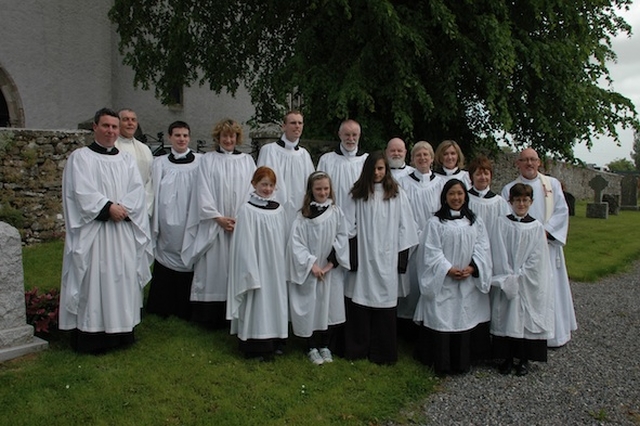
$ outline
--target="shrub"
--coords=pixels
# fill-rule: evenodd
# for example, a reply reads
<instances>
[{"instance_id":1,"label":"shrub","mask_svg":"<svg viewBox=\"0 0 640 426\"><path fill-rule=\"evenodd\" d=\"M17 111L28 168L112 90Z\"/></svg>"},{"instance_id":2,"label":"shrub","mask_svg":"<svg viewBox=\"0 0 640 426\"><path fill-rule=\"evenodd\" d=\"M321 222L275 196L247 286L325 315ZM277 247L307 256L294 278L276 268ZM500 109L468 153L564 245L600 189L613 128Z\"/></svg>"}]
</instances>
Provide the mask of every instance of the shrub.
<instances>
[{"instance_id":1,"label":"shrub","mask_svg":"<svg viewBox=\"0 0 640 426\"><path fill-rule=\"evenodd\" d=\"M25 292L26 309L27 323L34 327L36 333L49 333L57 329L58 323L59 301L59 292L56 288L40 294L37 286L32 289Z\"/></svg>"}]
</instances>

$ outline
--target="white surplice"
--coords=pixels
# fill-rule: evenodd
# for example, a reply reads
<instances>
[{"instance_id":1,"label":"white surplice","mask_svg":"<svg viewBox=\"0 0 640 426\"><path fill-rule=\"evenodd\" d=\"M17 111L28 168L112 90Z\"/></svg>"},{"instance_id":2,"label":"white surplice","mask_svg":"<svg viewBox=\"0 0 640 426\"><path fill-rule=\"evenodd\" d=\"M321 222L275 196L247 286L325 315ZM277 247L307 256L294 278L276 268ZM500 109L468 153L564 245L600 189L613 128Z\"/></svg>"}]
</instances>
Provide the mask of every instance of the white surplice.
<instances>
[{"instance_id":1,"label":"white surplice","mask_svg":"<svg viewBox=\"0 0 640 426\"><path fill-rule=\"evenodd\" d=\"M496 225L496 231L492 235L491 241L493 264L493 270L491 298L491 334L498 336L536 340L551 338L554 334L554 292L545 233L542 224L537 220L528 223L513 221L503 215Z\"/></svg>"},{"instance_id":2,"label":"white surplice","mask_svg":"<svg viewBox=\"0 0 640 426\"><path fill-rule=\"evenodd\" d=\"M414 321L431 329L442 332L457 332L470 330L480 323L488 322L490 318L490 304L489 293L492 271L491 255L488 238L482 219L477 217L472 226L467 218L441 221L435 216L429 220L421 243L424 247L424 260L419 266L420 288L421 295L415 312ZM446 274L452 266L461 269L471 265L472 259L477 267L478 277L472 277L459 281L450 277Z\"/></svg>"},{"instance_id":3,"label":"white surplice","mask_svg":"<svg viewBox=\"0 0 640 426\"><path fill-rule=\"evenodd\" d=\"M349 268L349 250L346 219L338 206L329 206L322 214L314 218L305 218L299 213L293 225L287 249L287 278L288 282L290 315L294 334L301 337L310 337L315 330L327 330L328 326L345 323L345 315L343 279L344 268ZM325 274L323 280L319 280L310 272L314 263L323 269L327 264L327 258L334 248L338 265Z\"/></svg>"},{"instance_id":4,"label":"white surplice","mask_svg":"<svg viewBox=\"0 0 640 426\"><path fill-rule=\"evenodd\" d=\"M255 339L288 338L288 308L285 257L287 228L289 227L284 209L280 206L273 210L261 208L249 203L244 203L238 214L236 227L232 237L230 250L227 311L227 319L231 319L231 334L237 334L240 340Z\"/></svg>"},{"instance_id":5,"label":"white surplice","mask_svg":"<svg viewBox=\"0 0 640 426\"><path fill-rule=\"evenodd\" d=\"M296 216L297 211L301 208L306 188L306 184L308 176L315 171L311 157L308 151L302 147L298 147L298 149L289 149L282 147L276 143L268 143L261 147L257 162L258 167L262 166L266 166L274 170L277 180L275 196L275 200L280 203L287 213L288 222L292 223Z\"/></svg>"},{"instance_id":6,"label":"white surplice","mask_svg":"<svg viewBox=\"0 0 640 426\"><path fill-rule=\"evenodd\" d=\"M191 163L182 164L170 162L168 155L157 157L154 161L152 168L152 178L154 189L154 205L151 223L152 238L155 243L154 251L155 257L161 264L175 271L187 272L192 270L192 266L185 264L181 256L184 236L186 228L191 193L196 190L197 176L200 154L194 154L195 158Z\"/></svg>"},{"instance_id":7,"label":"white surplice","mask_svg":"<svg viewBox=\"0 0 640 426\"><path fill-rule=\"evenodd\" d=\"M114 145L122 152L126 152L132 155L134 158L145 188L145 193L147 209L149 217L153 212L153 207L154 203L153 199L154 195L152 179L152 172L153 156L149 147L145 144L135 138L128 139L121 136L119 136Z\"/></svg>"},{"instance_id":8,"label":"white surplice","mask_svg":"<svg viewBox=\"0 0 640 426\"><path fill-rule=\"evenodd\" d=\"M499 195L488 198L482 198L468 192L469 202L469 207L478 217L482 218L488 235L491 237L493 234L493 230L498 221L503 217L511 213L511 208L505 199Z\"/></svg>"},{"instance_id":9,"label":"white surplice","mask_svg":"<svg viewBox=\"0 0 640 426\"><path fill-rule=\"evenodd\" d=\"M548 340L548 347L558 347L567 343L571 338L571 332L577 330L577 324L571 291L563 251L563 247L566 243L569 221L569 213L560 182L552 177L546 175L545 179L549 184L549 188L544 185L539 174L535 179L529 180L521 176L504 187L502 191L503 198L507 199L511 187L516 183L523 183L533 186L533 202L528 214L543 223L546 232L556 240L548 240L549 255L554 284L555 298L555 330L554 337ZM552 203L552 208L547 215L547 203Z\"/></svg>"},{"instance_id":10,"label":"white surplice","mask_svg":"<svg viewBox=\"0 0 640 426\"><path fill-rule=\"evenodd\" d=\"M419 241L428 221L440 207L440 197L445 180L439 175L432 173L424 176L420 172L416 171L400 179L399 183L405 191L410 202L418 233ZM419 244L411 251L407 272L399 277L400 282L397 317L401 318L413 319L420 294L419 288L418 263L422 261L424 253L423 246Z\"/></svg>"},{"instance_id":11,"label":"white surplice","mask_svg":"<svg viewBox=\"0 0 640 426\"><path fill-rule=\"evenodd\" d=\"M251 156L245 153L233 154L211 151L202 156L198 170L197 186L192 194L186 232L183 243L183 261L188 265L193 265L194 275L191 291L191 300L199 302L227 301L227 282L229 263L229 250L233 233L225 231L215 220L218 216L237 218L239 210L248 201L251 188L251 179L256 168L255 164Z\"/></svg>"},{"instance_id":12,"label":"white surplice","mask_svg":"<svg viewBox=\"0 0 640 426\"><path fill-rule=\"evenodd\" d=\"M131 332L140 321L140 308L142 304L142 290L151 277L149 266L152 255L150 242L151 238L143 183L133 157L126 153L121 152L116 155L99 154L86 147L74 151L68 158L63 175L62 190L66 232L60 299L59 328L63 330L77 329L86 332L98 332L115 333ZM110 201L124 206L128 212L130 221L100 221L96 219L103 208Z\"/></svg>"},{"instance_id":13,"label":"white surplice","mask_svg":"<svg viewBox=\"0 0 640 426\"><path fill-rule=\"evenodd\" d=\"M375 308L392 308L397 306L398 290L398 253L414 246L418 243L417 231L411 210L411 206L404 191L401 187L395 197L385 200L382 184L374 184L374 190L367 201L360 199L354 201L354 206L357 241L358 269L355 274L351 273L344 293L355 303L364 306Z\"/></svg>"}]
</instances>

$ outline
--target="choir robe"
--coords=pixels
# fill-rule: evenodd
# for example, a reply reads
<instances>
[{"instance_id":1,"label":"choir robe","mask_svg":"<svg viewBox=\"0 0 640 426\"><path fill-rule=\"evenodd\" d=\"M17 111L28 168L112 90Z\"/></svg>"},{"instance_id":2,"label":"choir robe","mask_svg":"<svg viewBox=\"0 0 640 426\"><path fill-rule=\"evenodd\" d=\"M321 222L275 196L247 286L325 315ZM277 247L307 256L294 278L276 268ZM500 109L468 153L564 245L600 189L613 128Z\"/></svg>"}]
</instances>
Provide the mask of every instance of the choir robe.
<instances>
[{"instance_id":1,"label":"choir robe","mask_svg":"<svg viewBox=\"0 0 640 426\"><path fill-rule=\"evenodd\" d=\"M301 337L310 337L315 330L327 330L328 326L345 323L345 315L343 280L343 268L349 268L349 250L346 219L339 207L332 205L315 218L305 218L299 213L293 225L287 249L287 277L289 293L289 311L294 335ZM332 249L335 250L335 257L338 263L320 281L310 272L315 262L321 269L327 265Z\"/></svg>"},{"instance_id":2,"label":"choir robe","mask_svg":"<svg viewBox=\"0 0 640 426\"><path fill-rule=\"evenodd\" d=\"M207 302L211 309L216 309L210 302L223 302L227 300L227 288L229 264L229 250L233 233L225 231L214 219L221 216L237 218L240 208L248 201L251 188L251 180L256 167L251 155L243 153L226 154L217 150L206 153L201 159L197 179L197 189L192 192L186 230L183 243L183 259L186 265L193 265L194 275L191 291L191 302ZM207 307L198 303L203 309Z\"/></svg>"},{"instance_id":3,"label":"choir robe","mask_svg":"<svg viewBox=\"0 0 640 426\"><path fill-rule=\"evenodd\" d=\"M419 266L420 288L421 294L413 320L421 326L415 354L421 362L433 366L437 373L464 372L468 370L472 361L486 358L490 349L489 330L490 308L489 290L492 269L488 238L481 218L477 217L472 226L466 217L442 221L436 215L429 220L421 242L424 250L423 262ZM475 274L462 281L455 280L446 274L451 267L463 268L471 264L475 265Z\"/></svg>"},{"instance_id":4,"label":"choir robe","mask_svg":"<svg viewBox=\"0 0 640 426\"><path fill-rule=\"evenodd\" d=\"M154 188L154 206L151 221L152 240L155 242L154 253L156 261L147 301L147 311L163 315L175 315L189 320L189 305L191 284L193 277L193 266L185 264L182 258L182 249L188 214L191 194L196 188L200 155L189 151L186 157L176 160L172 154L158 157L154 160L152 168L152 180Z\"/></svg>"},{"instance_id":5,"label":"choir robe","mask_svg":"<svg viewBox=\"0 0 640 426\"><path fill-rule=\"evenodd\" d=\"M511 208L505 199L489 190L482 198L473 187L468 191L469 199L469 208L478 216L482 219L491 242L491 238L495 226L502 217L511 213Z\"/></svg>"},{"instance_id":6,"label":"choir robe","mask_svg":"<svg viewBox=\"0 0 640 426\"><path fill-rule=\"evenodd\" d=\"M81 332L110 334L131 333L140 320L140 308L142 304L142 290L150 278L149 264L152 257L150 228L145 201L145 189L134 159L127 153L120 152L115 155L106 155L85 147L74 151L69 157L63 172L62 187L62 197L66 231L62 273L59 321L59 329L64 330L76 329ZM104 209L109 202L120 204L128 210L129 220L117 222L110 220L98 220L99 216L108 219L108 214Z\"/></svg>"},{"instance_id":7,"label":"choir robe","mask_svg":"<svg viewBox=\"0 0 640 426\"><path fill-rule=\"evenodd\" d=\"M321 156L317 168L318 171L324 171L330 176L336 199L335 203L344 213L346 217L352 217L354 213L346 211L353 206L350 193L353 185L359 177L361 173L363 165L368 155L365 153L358 153L353 156L344 155L339 146L335 151L326 153Z\"/></svg>"},{"instance_id":8,"label":"choir robe","mask_svg":"<svg viewBox=\"0 0 640 426\"><path fill-rule=\"evenodd\" d=\"M425 327L441 332L458 332L470 330L479 324L490 321L490 301L488 293L490 288L492 272L492 264L488 238L482 219L477 217L472 226L467 218L441 221L435 216L429 219L422 243L424 251L423 261L419 266L420 288L421 295L415 313L414 320ZM451 267L464 268L473 262L476 266L478 277L470 277L460 282L446 275Z\"/></svg>"},{"instance_id":9,"label":"choir robe","mask_svg":"<svg viewBox=\"0 0 640 426\"><path fill-rule=\"evenodd\" d=\"M555 298L554 306L555 326L554 337L547 340L549 347L559 347L567 343L571 338L571 332L577 330L577 325L569 281L563 251L563 247L566 243L569 222L568 209L562 190L560 182L555 178L547 176L543 177L550 187L545 189L539 172L535 179L529 180L521 176L503 188L502 196L506 199L512 186L516 183L523 183L533 186L533 202L529 212L531 216L542 222L546 232L551 238L547 237L550 261L554 284Z\"/></svg>"},{"instance_id":10,"label":"choir robe","mask_svg":"<svg viewBox=\"0 0 640 426\"><path fill-rule=\"evenodd\" d=\"M128 139L121 136L119 136L114 145L122 152L126 152L133 156L134 158L145 188L145 193L147 209L149 217L153 213L154 199L154 192L152 178L152 172L153 156L149 147L145 144L135 138Z\"/></svg>"},{"instance_id":11,"label":"choir robe","mask_svg":"<svg viewBox=\"0 0 640 426\"><path fill-rule=\"evenodd\" d=\"M462 169L456 168L453 172L449 172L442 167L435 167L434 172L443 178L446 182L451 179L457 179L461 181L465 184L467 190L472 188L472 183L468 171Z\"/></svg>"},{"instance_id":12,"label":"choir robe","mask_svg":"<svg viewBox=\"0 0 640 426\"><path fill-rule=\"evenodd\" d=\"M419 171L415 171L401 179L399 183L405 191L410 202L414 219L417 227L419 240L426 227L428 221L440 207L440 196L445 180L436 174L422 175ZM405 286L399 290L398 309L397 317L412 320L420 295L418 273L418 264L425 254L420 243L410 254L407 273L401 275L401 283Z\"/></svg>"},{"instance_id":13,"label":"choir robe","mask_svg":"<svg viewBox=\"0 0 640 426\"><path fill-rule=\"evenodd\" d=\"M408 198L404 190L400 187L397 196L384 201L384 191L381 184L374 184L374 191L366 202L361 199L355 200L355 219L357 239L357 249L358 269L353 278L348 280L348 284L345 290L345 295L357 304L372 308L393 308L397 307L398 289L398 253L408 249L418 244L418 234Z\"/></svg>"},{"instance_id":14,"label":"choir robe","mask_svg":"<svg viewBox=\"0 0 640 426\"><path fill-rule=\"evenodd\" d=\"M493 264L492 290L491 295L491 335L532 340L545 340L554 336L554 291L544 228L540 222L528 216L521 222L510 216L502 216L496 225L496 231L492 235L491 241Z\"/></svg>"},{"instance_id":15,"label":"choir robe","mask_svg":"<svg viewBox=\"0 0 640 426\"><path fill-rule=\"evenodd\" d=\"M398 182L403 178L408 175L412 173L415 169L411 166L405 164L403 167L397 168L390 168L391 173L394 178Z\"/></svg>"},{"instance_id":16,"label":"choir robe","mask_svg":"<svg viewBox=\"0 0 640 426\"><path fill-rule=\"evenodd\" d=\"M295 149L288 149L284 147L284 143L281 139L280 141L267 144L261 147L257 162L258 167L263 166L267 166L274 170L277 180L275 200L281 204L287 215L288 222L292 223L295 219L297 212L302 205L306 189L306 182L309 175L315 171L315 169L309 152L304 148L297 145Z\"/></svg>"},{"instance_id":17,"label":"choir robe","mask_svg":"<svg viewBox=\"0 0 640 426\"><path fill-rule=\"evenodd\" d=\"M230 250L227 313L227 319L231 319L231 334L236 334L241 341L254 340L283 339L288 337L288 308L285 259L287 230L289 226L283 206L279 206L275 209L269 209L253 204L255 199L253 196L248 203L244 203L237 216L237 224L232 237Z\"/></svg>"}]
</instances>

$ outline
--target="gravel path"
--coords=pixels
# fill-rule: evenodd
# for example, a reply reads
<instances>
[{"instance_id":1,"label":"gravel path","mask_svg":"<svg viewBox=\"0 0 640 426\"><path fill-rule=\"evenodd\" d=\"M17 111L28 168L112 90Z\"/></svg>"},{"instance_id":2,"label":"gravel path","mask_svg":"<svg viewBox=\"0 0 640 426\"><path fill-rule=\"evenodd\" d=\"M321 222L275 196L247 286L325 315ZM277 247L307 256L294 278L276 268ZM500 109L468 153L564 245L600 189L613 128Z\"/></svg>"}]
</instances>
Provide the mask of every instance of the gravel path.
<instances>
[{"instance_id":1,"label":"gravel path","mask_svg":"<svg viewBox=\"0 0 640 426\"><path fill-rule=\"evenodd\" d=\"M548 363L530 363L530 374L522 377L500 375L495 368L487 366L474 367L469 374L444 378L440 390L424 403L424 416L420 422L425 424L446 425L640 425L640 262L636 262L629 273L613 276L594 283L571 282L578 325L578 329L565 347L549 351Z\"/></svg>"}]
</instances>

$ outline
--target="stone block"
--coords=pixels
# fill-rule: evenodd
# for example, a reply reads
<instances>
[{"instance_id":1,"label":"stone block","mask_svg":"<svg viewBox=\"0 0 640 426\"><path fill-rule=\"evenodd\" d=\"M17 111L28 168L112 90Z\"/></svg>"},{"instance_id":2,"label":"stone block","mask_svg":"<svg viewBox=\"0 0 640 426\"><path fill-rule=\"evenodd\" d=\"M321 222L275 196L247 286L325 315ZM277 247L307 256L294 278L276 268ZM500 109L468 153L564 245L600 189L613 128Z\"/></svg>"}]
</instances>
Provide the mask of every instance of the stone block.
<instances>
[{"instance_id":1,"label":"stone block","mask_svg":"<svg viewBox=\"0 0 640 426\"><path fill-rule=\"evenodd\" d=\"M608 219L608 203L587 203L586 217L591 218Z\"/></svg>"}]
</instances>

